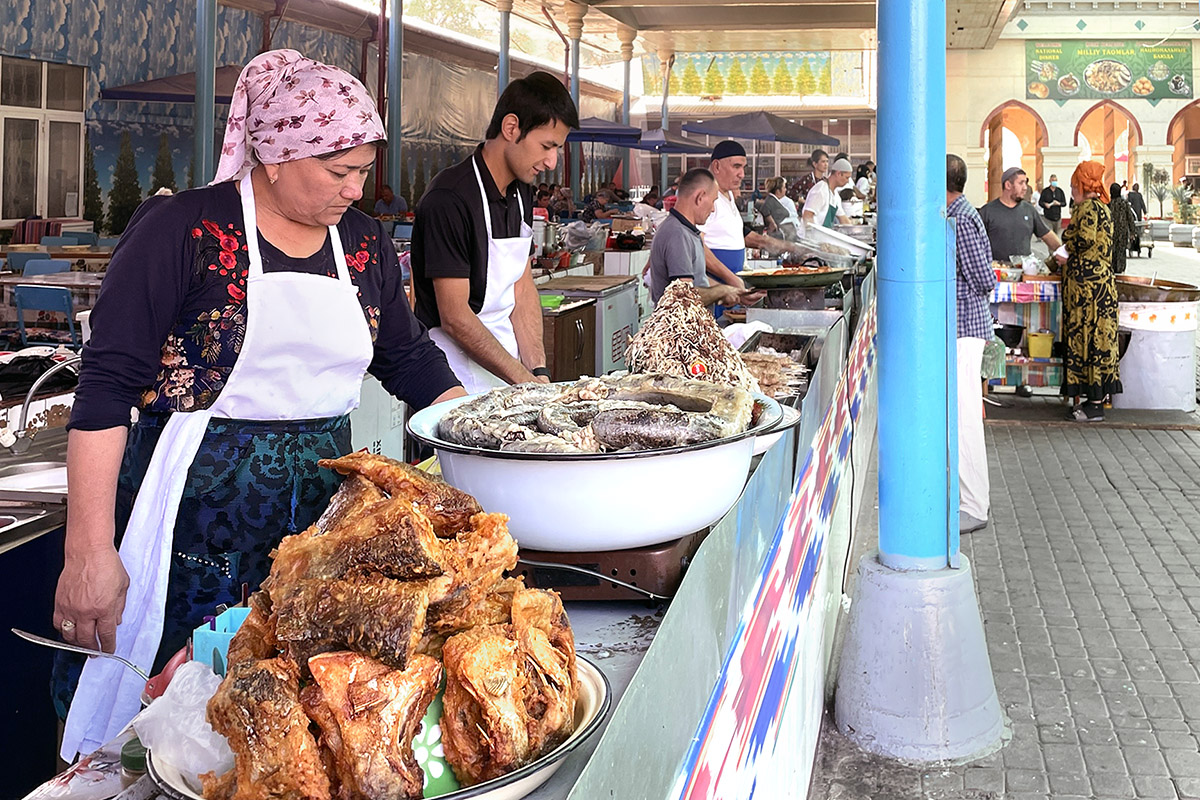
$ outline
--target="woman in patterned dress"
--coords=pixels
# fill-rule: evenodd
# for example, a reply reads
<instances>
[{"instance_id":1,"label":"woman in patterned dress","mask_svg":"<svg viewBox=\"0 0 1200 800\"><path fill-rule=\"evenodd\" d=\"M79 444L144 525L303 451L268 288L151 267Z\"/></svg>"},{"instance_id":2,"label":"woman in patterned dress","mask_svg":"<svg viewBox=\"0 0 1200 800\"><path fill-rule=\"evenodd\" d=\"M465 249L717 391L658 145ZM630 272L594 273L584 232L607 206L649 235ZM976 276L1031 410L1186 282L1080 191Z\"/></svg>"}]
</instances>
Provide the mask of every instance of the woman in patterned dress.
<instances>
[{"instance_id":1,"label":"woman in patterned dress","mask_svg":"<svg viewBox=\"0 0 1200 800\"><path fill-rule=\"evenodd\" d=\"M1122 391L1118 368L1118 305L1113 268L1113 232L1108 193L1103 184L1103 165L1092 161L1079 163L1071 181L1074 212L1063 239L1068 255L1063 267L1063 336L1066 347L1063 394L1073 402L1068 418L1077 421L1102 421L1104 399Z\"/></svg>"},{"instance_id":2,"label":"woman in patterned dress","mask_svg":"<svg viewBox=\"0 0 1200 800\"><path fill-rule=\"evenodd\" d=\"M157 672L218 603L237 603L244 583L255 589L269 572L271 549L284 537L315 522L340 480L317 462L350 450L349 418L367 370L391 392L418 408L465 392L407 303L395 250L381 224L354 208L385 133L371 97L353 76L288 49L261 53L246 66L236 87L216 178L211 185L142 203L116 249L96 304L69 427L66 553L52 620L67 642L124 654ZM62 755L90 751L98 734L95 718L121 724L121 709L104 698L128 695L90 662L80 679L80 660L58 658L53 681L58 713L68 717ZM140 415L130 428L131 408Z\"/></svg>"}]
</instances>

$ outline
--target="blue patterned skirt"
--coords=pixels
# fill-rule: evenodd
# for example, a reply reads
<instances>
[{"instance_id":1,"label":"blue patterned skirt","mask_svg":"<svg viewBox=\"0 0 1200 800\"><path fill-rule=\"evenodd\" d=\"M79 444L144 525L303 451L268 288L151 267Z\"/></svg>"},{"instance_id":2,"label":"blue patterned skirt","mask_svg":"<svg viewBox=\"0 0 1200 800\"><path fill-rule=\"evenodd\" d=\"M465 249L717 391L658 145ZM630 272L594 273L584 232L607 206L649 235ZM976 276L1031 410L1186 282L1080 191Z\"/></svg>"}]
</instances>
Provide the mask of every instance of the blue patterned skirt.
<instances>
[{"instance_id":1,"label":"blue patterned skirt","mask_svg":"<svg viewBox=\"0 0 1200 800\"><path fill-rule=\"evenodd\" d=\"M152 673L156 675L218 604L240 602L243 583L253 592L269 574L271 550L286 536L305 530L317 520L342 480L335 472L317 467L317 459L338 457L350 451L350 424L347 416L309 421L269 422L212 419L191 467L176 519L163 636ZM131 516L134 500L168 416L145 414L129 433L116 494L116 531L123 532ZM57 713L64 720L82 668L83 657L61 652L56 654L51 686Z\"/></svg>"}]
</instances>

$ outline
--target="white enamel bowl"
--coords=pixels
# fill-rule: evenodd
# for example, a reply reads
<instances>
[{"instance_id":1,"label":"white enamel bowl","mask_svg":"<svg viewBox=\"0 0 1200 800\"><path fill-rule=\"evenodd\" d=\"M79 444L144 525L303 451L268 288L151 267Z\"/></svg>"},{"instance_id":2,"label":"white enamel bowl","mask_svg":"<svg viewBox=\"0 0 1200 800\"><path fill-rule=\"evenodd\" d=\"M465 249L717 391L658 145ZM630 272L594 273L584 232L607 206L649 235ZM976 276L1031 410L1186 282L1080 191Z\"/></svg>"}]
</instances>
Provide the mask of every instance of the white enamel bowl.
<instances>
[{"instance_id":1,"label":"white enamel bowl","mask_svg":"<svg viewBox=\"0 0 1200 800\"><path fill-rule=\"evenodd\" d=\"M409 434L436 449L443 475L450 484L474 496L485 510L509 515L509 530L522 548L561 552L580 552L636 548L673 540L700 530L718 521L735 503L743 490L757 442L800 421L785 417L777 401L757 393L754 400L763 408L755 425L741 434L696 445L638 452L559 454L504 452L450 443L437 436L438 420L453 407L472 398L460 398L419 411L408 421Z\"/></svg>"}]
</instances>

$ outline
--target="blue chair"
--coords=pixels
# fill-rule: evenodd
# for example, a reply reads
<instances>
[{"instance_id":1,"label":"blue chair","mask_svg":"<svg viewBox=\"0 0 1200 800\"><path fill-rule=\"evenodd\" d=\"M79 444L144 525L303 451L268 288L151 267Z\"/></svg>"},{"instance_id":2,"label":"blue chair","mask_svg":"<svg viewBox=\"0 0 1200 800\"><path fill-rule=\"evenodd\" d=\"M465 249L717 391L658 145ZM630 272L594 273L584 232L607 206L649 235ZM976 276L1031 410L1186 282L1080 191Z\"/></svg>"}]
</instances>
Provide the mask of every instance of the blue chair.
<instances>
[{"instance_id":1,"label":"blue chair","mask_svg":"<svg viewBox=\"0 0 1200 800\"><path fill-rule=\"evenodd\" d=\"M68 246L76 244L73 238L66 236L42 236L40 242L43 247L55 247Z\"/></svg>"},{"instance_id":2,"label":"blue chair","mask_svg":"<svg viewBox=\"0 0 1200 800\"><path fill-rule=\"evenodd\" d=\"M402 239L412 239L413 224L405 223L396 223L393 232L393 238Z\"/></svg>"},{"instance_id":3,"label":"blue chair","mask_svg":"<svg viewBox=\"0 0 1200 800\"><path fill-rule=\"evenodd\" d=\"M98 235L93 232L64 232L63 237L73 239L75 244L80 245L95 246L98 242Z\"/></svg>"},{"instance_id":4,"label":"blue chair","mask_svg":"<svg viewBox=\"0 0 1200 800\"><path fill-rule=\"evenodd\" d=\"M13 290L18 325L22 346L26 346L28 341L25 323L25 312L33 310L59 312L64 313L71 335L72 347L78 348L80 344L74 321L73 303L70 290L66 288L25 285L16 285Z\"/></svg>"},{"instance_id":5,"label":"blue chair","mask_svg":"<svg viewBox=\"0 0 1200 800\"><path fill-rule=\"evenodd\" d=\"M23 276L45 275L66 272L70 271L71 262L65 259L55 259L43 258L41 259L33 259L26 262L23 271Z\"/></svg>"},{"instance_id":6,"label":"blue chair","mask_svg":"<svg viewBox=\"0 0 1200 800\"><path fill-rule=\"evenodd\" d=\"M100 247L115 247L119 241L119 237L98 237L96 245Z\"/></svg>"},{"instance_id":7,"label":"blue chair","mask_svg":"<svg viewBox=\"0 0 1200 800\"><path fill-rule=\"evenodd\" d=\"M32 260L47 260L49 257L47 253L43 251L12 251L8 253L8 268L14 272L22 273L26 263Z\"/></svg>"}]
</instances>

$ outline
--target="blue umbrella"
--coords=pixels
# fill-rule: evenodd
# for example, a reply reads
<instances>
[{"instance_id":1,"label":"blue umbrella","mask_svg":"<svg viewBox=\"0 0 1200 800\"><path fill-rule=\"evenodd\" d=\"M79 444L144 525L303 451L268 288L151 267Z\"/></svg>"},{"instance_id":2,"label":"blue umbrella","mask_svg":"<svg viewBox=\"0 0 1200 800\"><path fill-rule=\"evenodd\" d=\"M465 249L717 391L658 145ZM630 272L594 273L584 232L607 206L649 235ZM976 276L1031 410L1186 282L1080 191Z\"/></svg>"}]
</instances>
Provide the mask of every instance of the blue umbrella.
<instances>
[{"instance_id":1,"label":"blue umbrella","mask_svg":"<svg viewBox=\"0 0 1200 800\"><path fill-rule=\"evenodd\" d=\"M746 139L755 141L752 163L752 182L757 188L757 141L775 141L836 147L840 145L840 140L768 112L756 111L695 123L687 123L682 126L685 131L735 139Z\"/></svg>"},{"instance_id":2,"label":"blue umbrella","mask_svg":"<svg viewBox=\"0 0 1200 800\"><path fill-rule=\"evenodd\" d=\"M682 137L675 136L665 132L660 128L643 133L639 142L629 146L635 149L652 151L662 154L691 154L698 155L710 153L709 148Z\"/></svg>"},{"instance_id":3,"label":"blue umbrella","mask_svg":"<svg viewBox=\"0 0 1200 800\"><path fill-rule=\"evenodd\" d=\"M641 135L641 129L594 117L590 117L581 120L579 129L571 131L568 135L566 142L587 142L607 144L618 146L630 146L637 143Z\"/></svg>"}]
</instances>

